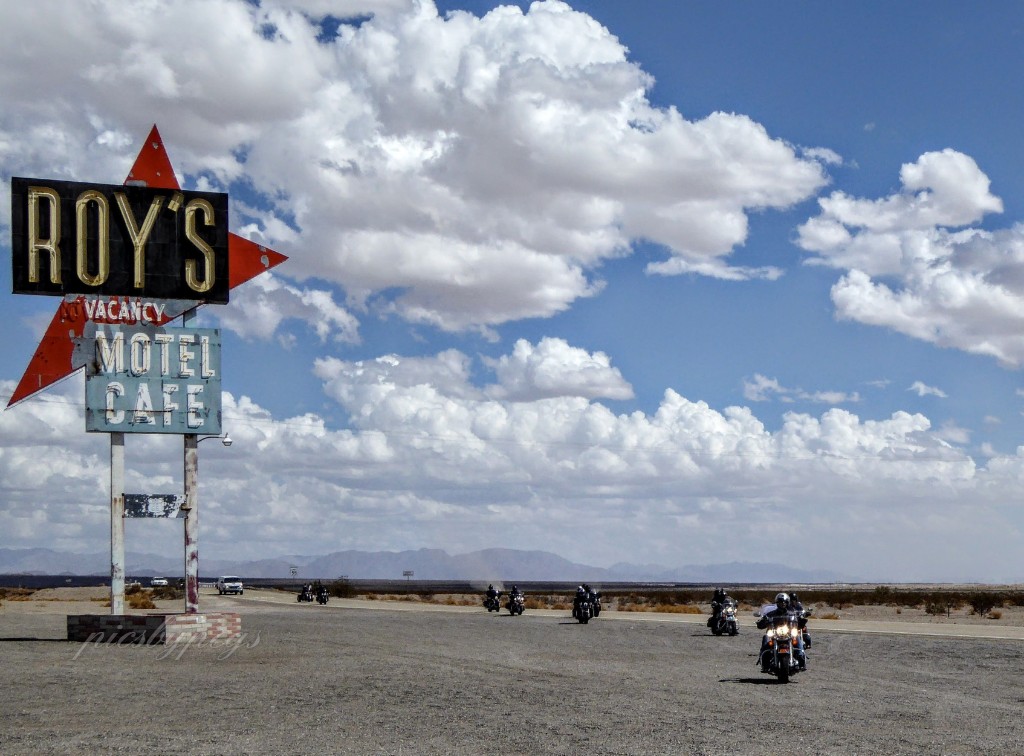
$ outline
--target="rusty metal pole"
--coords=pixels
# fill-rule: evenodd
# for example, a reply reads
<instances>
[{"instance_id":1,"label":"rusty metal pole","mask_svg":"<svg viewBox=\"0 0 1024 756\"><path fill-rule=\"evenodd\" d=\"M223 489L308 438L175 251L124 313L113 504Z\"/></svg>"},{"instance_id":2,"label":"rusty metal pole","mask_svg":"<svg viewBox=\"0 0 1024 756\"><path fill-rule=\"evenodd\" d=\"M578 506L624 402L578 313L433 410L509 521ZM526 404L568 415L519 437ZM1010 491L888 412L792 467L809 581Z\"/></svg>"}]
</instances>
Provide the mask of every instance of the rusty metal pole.
<instances>
[{"instance_id":1,"label":"rusty metal pole","mask_svg":"<svg viewBox=\"0 0 1024 756\"><path fill-rule=\"evenodd\" d=\"M185 502L182 508L185 512L184 525L185 569L185 614L195 614L199 612L198 539L198 436L194 434L184 434L184 486Z\"/></svg>"},{"instance_id":2,"label":"rusty metal pole","mask_svg":"<svg viewBox=\"0 0 1024 756\"><path fill-rule=\"evenodd\" d=\"M114 615L124 614L125 571L124 474L124 432L111 432L110 437L110 497L111 507L110 516L111 552L110 613Z\"/></svg>"},{"instance_id":3,"label":"rusty metal pole","mask_svg":"<svg viewBox=\"0 0 1024 756\"><path fill-rule=\"evenodd\" d=\"M184 525L185 587L185 614L197 614L199 610L198 537L198 446L199 440L197 434L184 434L184 488L185 502L182 508L185 512ZM196 317L196 307L183 313L182 323L183 327L191 327Z\"/></svg>"}]
</instances>

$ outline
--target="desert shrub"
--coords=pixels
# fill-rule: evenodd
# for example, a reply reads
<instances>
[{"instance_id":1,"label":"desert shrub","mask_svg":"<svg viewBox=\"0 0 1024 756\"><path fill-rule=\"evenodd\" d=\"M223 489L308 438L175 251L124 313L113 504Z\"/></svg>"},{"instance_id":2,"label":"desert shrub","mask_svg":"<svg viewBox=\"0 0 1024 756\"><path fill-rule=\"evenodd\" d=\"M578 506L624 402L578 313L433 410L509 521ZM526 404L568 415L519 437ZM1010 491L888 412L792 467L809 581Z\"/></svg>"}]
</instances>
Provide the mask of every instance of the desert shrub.
<instances>
[{"instance_id":1,"label":"desert shrub","mask_svg":"<svg viewBox=\"0 0 1024 756\"><path fill-rule=\"evenodd\" d=\"M18 588L0 588L0 598L12 601L20 601L31 600L31 595L36 592L32 589Z\"/></svg>"},{"instance_id":2,"label":"desert shrub","mask_svg":"<svg viewBox=\"0 0 1024 756\"><path fill-rule=\"evenodd\" d=\"M142 591L133 591L130 593L126 592L126 597L130 608L139 610L144 609L153 609L157 608L155 604L152 600L148 592Z\"/></svg>"},{"instance_id":3,"label":"desert shrub","mask_svg":"<svg viewBox=\"0 0 1024 756\"><path fill-rule=\"evenodd\" d=\"M933 599L927 601L925 604L924 609L927 614L934 616L939 616L944 614L948 615L950 608L946 602L939 600Z\"/></svg>"},{"instance_id":4,"label":"desert shrub","mask_svg":"<svg viewBox=\"0 0 1024 756\"><path fill-rule=\"evenodd\" d=\"M981 615L983 616L988 614L994 609L1003 605L1003 600L1002 596L996 593L991 593L977 592L972 594L966 599L972 609L972 614Z\"/></svg>"},{"instance_id":5,"label":"desert shrub","mask_svg":"<svg viewBox=\"0 0 1024 756\"><path fill-rule=\"evenodd\" d=\"M482 603L476 598L463 595L448 595L440 602L447 605L456 606L476 606Z\"/></svg>"},{"instance_id":6,"label":"desert shrub","mask_svg":"<svg viewBox=\"0 0 1024 756\"><path fill-rule=\"evenodd\" d=\"M998 620L1002 618L1003 614L1000 610L993 610L989 612L988 617L994 620Z\"/></svg>"},{"instance_id":7,"label":"desert shrub","mask_svg":"<svg viewBox=\"0 0 1024 756\"><path fill-rule=\"evenodd\" d=\"M350 582L346 579L338 579L330 584L328 588L329 594L337 598L349 598L356 594Z\"/></svg>"},{"instance_id":8,"label":"desert shrub","mask_svg":"<svg viewBox=\"0 0 1024 756\"><path fill-rule=\"evenodd\" d=\"M183 600L185 596L184 588L174 584L171 585L154 587L150 589L152 599L165 600Z\"/></svg>"},{"instance_id":9,"label":"desert shrub","mask_svg":"<svg viewBox=\"0 0 1024 756\"><path fill-rule=\"evenodd\" d=\"M822 620L837 620L841 618L837 613L833 612L829 612L815 618Z\"/></svg>"},{"instance_id":10,"label":"desert shrub","mask_svg":"<svg viewBox=\"0 0 1024 756\"><path fill-rule=\"evenodd\" d=\"M668 613L691 614L704 614L703 610L699 607L691 604L660 604L650 608L655 612Z\"/></svg>"},{"instance_id":11,"label":"desert shrub","mask_svg":"<svg viewBox=\"0 0 1024 756\"><path fill-rule=\"evenodd\" d=\"M373 601L380 600L380 596L374 593L370 593L366 594L365 599L368 600Z\"/></svg>"},{"instance_id":12,"label":"desert shrub","mask_svg":"<svg viewBox=\"0 0 1024 756\"><path fill-rule=\"evenodd\" d=\"M1005 594L1005 605L1015 606L1017 607L1024 606L1024 592L1020 591L1015 591Z\"/></svg>"}]
</instances>

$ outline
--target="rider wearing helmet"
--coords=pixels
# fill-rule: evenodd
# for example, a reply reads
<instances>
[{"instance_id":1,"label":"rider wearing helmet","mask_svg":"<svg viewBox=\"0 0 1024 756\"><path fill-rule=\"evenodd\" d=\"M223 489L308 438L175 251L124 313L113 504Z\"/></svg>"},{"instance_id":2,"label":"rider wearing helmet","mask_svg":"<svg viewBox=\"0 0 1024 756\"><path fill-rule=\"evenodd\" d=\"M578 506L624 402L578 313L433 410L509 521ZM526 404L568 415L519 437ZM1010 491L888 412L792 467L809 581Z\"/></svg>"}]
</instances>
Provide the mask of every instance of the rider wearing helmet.
<instances>
[{"instance_id":1,"label":"rider wearing helmet","mask_svg":"<svg viewBox=\"0 0 1024 756\"><path fill-rule=\"evenodd\" d=\"M766 629L770 624L772 618L787 615L796 608L789 594L780 591L776 596L774 607L762 613L756 624L758 629ZM762 644L758 659L762 665L762 670L766 671L767 659L764 654L768 647L768 638L766 633L762 639ZM801 668L806 667L806 661L803 651L803 644L800 638L798 645L799 660Z\"/></svg>"},{"instance_id":2,"label":"rider wearing helmet","mask_svg":"<svg viewBox=\"0 0 1024 756\"><path fill-rule=\"evenodd\" d=\"M727 593L724 589L719 587L715 590L710 604L712 613L707 622L707 627L712 627L718 619L729 598Z\"/></svg>"}]
</instances>

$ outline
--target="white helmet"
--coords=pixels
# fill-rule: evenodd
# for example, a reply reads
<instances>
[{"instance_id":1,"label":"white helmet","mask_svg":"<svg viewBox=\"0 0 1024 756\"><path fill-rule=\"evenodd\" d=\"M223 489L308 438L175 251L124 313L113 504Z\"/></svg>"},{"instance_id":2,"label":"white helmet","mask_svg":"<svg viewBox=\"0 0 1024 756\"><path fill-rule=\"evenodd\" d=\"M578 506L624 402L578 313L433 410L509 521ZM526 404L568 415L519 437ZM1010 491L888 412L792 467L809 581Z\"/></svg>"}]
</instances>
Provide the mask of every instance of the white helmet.
<instances>
[{"instance_id":1,"label":"white helmet","mask_svg":"<svg viewBox=\"0 0 1024 756\"><path fill-rule=\"evenodd\" d=\"M783 609L788 609L790 603L790 599L788 595L784 592L779 592L775 598L775 602L777 607Z\"/></svg>"}]
</instances>

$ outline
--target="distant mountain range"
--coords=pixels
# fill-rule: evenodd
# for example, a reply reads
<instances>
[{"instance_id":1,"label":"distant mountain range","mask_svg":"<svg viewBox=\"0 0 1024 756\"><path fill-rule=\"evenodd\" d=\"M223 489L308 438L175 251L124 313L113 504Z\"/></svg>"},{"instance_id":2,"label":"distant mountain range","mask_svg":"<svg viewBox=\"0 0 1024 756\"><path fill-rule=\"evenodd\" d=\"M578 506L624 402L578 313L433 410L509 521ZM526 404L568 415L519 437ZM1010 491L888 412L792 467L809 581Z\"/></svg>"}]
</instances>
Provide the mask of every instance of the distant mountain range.
<instances>
[{"instance_id":1,"label":"distant mountain range","mask_svg":"<svg viewBox=\"0 0 1024 756\"><path fill-rule=\"evenodd\" d=\"M438 549L424 549L395 552L340 551L321 556L288 555L273 559L249 561L200 559L200 571L203 576L233 574L248 578L290 578L293 567L298 578L334 579L341 576L357 579L401 579L408 570L416 580L539 581L730 583L813 583L852 582L851 578L827 570L802 570L779 564L733 562L713 565L692 565L675 568L621 563L605 568L574 563L549 552L495 548L454 555ZM0 549L0 574L75 575L109 575L110 552L79 554L43 549ZM126 556L126 575L132 577L159 575L178 576L183 574L183 557L174 558L161 555L129 552Z\"/></svg>"}]
</instances>

